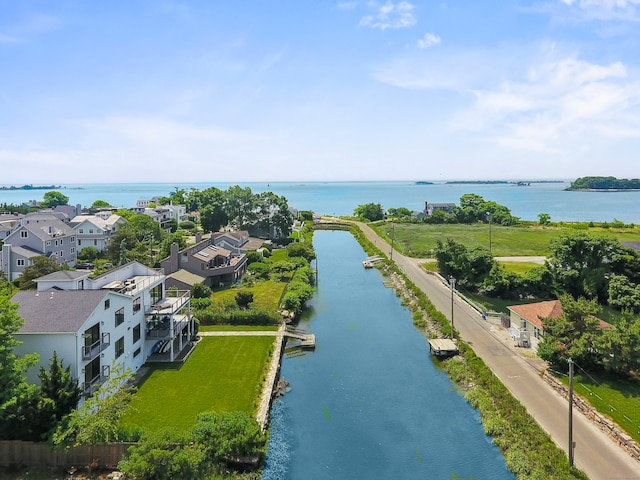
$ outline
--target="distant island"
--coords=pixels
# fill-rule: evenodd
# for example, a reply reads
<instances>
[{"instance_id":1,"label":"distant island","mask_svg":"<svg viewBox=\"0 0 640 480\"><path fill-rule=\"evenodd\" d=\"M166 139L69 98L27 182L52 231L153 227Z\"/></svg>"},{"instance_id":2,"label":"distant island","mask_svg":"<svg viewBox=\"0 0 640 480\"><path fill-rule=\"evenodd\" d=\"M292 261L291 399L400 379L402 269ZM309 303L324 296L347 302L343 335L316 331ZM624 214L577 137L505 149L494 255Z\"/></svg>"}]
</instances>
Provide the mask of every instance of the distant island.
<instances>
[{"instance_id":1,"label":"distant island","mask_svg":"<svg viewBox=\"0 0 640 480\"><path fill-rule=\"evenodd\" d=\"M531 180L519 181L497 180L460 180L458 181L452 181L438 182L436 183L443 184L459 185L472 184L491 185L512 184L518 186L530 186L531 184L546 183L563 183L566 181L560 180ZM415 183L418 185L432 185L437 182L423 181L416 181Z\"/></svg>"},{"instance_id":2,"label":"distant island","mask_svg":"<svg viewBox=\"0 0 640 480\"><path fill-rule=\"evenodd\" d=\"M48 185L37 185L29 184L31 185L13 186L0 186L0 190L49 190L60 189L62 186Z\"/></svg>"},{"instance_id":3,"label":"distant island","mask_svg":"<svg viewBox=\"0 0 640 480\"><path fill-rule=\"evenodd\" d=\"M588 176L578 178L568 187L564 190L571 191L619 191L640 190L640 179L618 179L614 177Z\"/></svg>"}]
</instances>

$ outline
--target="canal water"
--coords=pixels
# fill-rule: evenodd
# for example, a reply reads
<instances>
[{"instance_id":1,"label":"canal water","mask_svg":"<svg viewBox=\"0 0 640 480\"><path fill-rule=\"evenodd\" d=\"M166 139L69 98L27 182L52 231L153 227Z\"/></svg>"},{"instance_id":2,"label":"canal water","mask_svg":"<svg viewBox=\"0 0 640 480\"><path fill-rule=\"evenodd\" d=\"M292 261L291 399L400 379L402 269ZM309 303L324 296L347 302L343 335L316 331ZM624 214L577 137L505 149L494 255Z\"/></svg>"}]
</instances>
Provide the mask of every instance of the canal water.
<instances>
[{"instance_id":1,"label":"canal water","mask_svg":"<svg viewBox=\"0 0 640 480\"><path fill-rule=\"evenodd\" d=\"M317 292L311 303L312 312L299 326L316 335L316 351L300 355L285 355L280 376L289 382L292 390L273 404L271 412L271 433L263 480L340 479L513 479L499 450L485 434L477 411L470 406L444 373L434 367L425 338L412 324L411 315L392 290L383 285L384 278L376 269L365 270L362 265L365 254L352 235L343 231L316 231L314 235L314 246L318 257L319 279Z\"/></svg>"}]
</instances>

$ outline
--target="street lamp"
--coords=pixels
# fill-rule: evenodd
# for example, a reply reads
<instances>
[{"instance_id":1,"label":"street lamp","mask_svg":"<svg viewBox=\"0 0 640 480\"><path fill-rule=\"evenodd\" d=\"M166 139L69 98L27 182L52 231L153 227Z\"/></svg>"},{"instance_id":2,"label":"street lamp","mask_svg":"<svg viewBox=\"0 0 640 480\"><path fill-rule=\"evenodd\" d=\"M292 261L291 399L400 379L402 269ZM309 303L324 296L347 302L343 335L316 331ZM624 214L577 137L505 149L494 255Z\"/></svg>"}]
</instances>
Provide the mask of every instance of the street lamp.
<instances>
[{"instance_id":1,"label":"street lamp","mask_svg":"<svg viewBox=\"0 0 640 480\"><path fill-rule=\"evenodd\" d=\"M489 229L489 248L491 254L492 252L492 239L491 224L492 216L491 212L487 212L486 215L487 221L488 219Z\"/></svg>"},{"instance_id":2,"label":"street lamp","mask_svg":"<svg viewBox=\"0 0 640 480\"><path fill-rule=\"evenodd\" d=\"M449 282L451 290L451 339L455 338L454 337L454 292L456 279L452 276L449 277Z\"/></svg>"}]
</instances>

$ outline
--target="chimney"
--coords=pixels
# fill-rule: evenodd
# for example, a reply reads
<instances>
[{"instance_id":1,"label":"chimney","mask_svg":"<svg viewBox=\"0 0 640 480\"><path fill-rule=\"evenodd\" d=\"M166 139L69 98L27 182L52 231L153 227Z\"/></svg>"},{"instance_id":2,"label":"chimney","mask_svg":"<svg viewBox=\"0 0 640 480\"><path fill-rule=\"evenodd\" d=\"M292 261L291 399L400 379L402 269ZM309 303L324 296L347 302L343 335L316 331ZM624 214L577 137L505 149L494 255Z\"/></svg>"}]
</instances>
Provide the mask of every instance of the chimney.
<instances>
[{"instance_id":1,"label":"chimney","mask_svg":"<svg viewBox=\"0 0 640 480\"><path fill-rule=\"evenodd\" d=\"M201 242L202 241L202 237L201 233L197 232L195 236L195 243L197 244Z\"/></svg>"}]
</instances>

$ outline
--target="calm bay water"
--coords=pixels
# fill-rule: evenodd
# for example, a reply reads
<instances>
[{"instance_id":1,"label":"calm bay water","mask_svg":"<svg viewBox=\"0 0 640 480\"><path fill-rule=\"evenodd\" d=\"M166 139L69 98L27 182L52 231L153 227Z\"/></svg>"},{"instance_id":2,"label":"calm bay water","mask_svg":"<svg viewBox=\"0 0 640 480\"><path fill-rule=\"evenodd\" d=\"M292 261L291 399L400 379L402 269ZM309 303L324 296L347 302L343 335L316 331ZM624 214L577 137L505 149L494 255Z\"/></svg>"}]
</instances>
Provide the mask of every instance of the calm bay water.
<instances>
[{"instance_id":1,"label":"calm bay water","mask_svg":"<svg viewBox=\"0 0 640 480\"><path fill-rule=\"evenodd\" d=\"M513 479L498 449L484 433L478 414L455 389L446 375L434 367L424 338L413 325L410 312L402 306L394 291L383 286L381 274L376 270L364 270L361 263L365 253L348 232L319 231L314 234L314 244L319 261L319 280L317 292L311 303L314 312L300 326L316 334L317 346L315 352L300 356L284 356L281 374L293 389L272 406L272 432L263 480L333 479L447 479L454 474L464 478L493 479Z\"/></svg>"},{"instance_id":2,"label":"calm bay water","mask_svg":"<svg viewBox=\"0 0 640 480\"><path fill-rule=\"evenodd\" d=\"M540 213L549 213L553 221L610 221L617 219L629 223L640 223L640 192L564 192L569 183L537 183L522 187L511 184L482 185L478 184L447 184L419 185L412 181L398 182L315 182L239 183L243 187L249 187L255 193L270 191L287 198L290 205L299 209L332 215L350 215L358 205L371 202L381 203L384 208L406 207L412 210L422 210L426 201L437 203L449 202L458 203L461 196L467 193L473 193L509 207L513 214L525 220L537 220ZM203 183L181 184L153 183L132 183L128 184L108 184L62 185L61 191L70 198L70 203L88 206L98 199L107 201L117 207L132 207L138 199L148 199L156 195L167 196L177 188L202 190L211 186L224 189L236 183ZM45 190L5 190L0 192L0 203L16 203L32 200L42 200Z\"/></svg>"}]
</instances>

